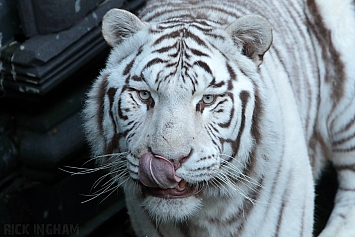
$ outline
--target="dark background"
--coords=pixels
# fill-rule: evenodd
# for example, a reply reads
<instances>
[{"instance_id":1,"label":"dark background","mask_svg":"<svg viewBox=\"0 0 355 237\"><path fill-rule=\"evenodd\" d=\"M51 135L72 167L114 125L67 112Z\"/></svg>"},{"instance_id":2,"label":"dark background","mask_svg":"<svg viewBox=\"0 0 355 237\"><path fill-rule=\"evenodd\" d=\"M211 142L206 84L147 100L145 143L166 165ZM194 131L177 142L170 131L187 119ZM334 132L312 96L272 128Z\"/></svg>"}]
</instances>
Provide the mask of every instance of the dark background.
<instances>
[{"instance_id":1,"label":"dark background","mask_svg":"<svg viewBox=\"0 0 355 237\"><path fill-rule=\"evenodd\" d=\"M81 113L88 88L103 67L108 54L109 48L101 35L101 19L105 12L113 7L126 9L135 13L144 5L145 0L59 0L0 0L0 67L1 71L0 82L0 236L36 236L35 227L48 227L48 235L66 236L64 227L78 227L79 233L69 233L75 236L130 236L131 232L122 192L105 193L90 201L91 194L99 189L105 180L95 189L93 185L106 171L101 171L83 175L72 175L60 169L73 170L66 167L76 167L95 168L94 161L90 161L90 152L83 133Z\"/></svg>"}]
</instances>

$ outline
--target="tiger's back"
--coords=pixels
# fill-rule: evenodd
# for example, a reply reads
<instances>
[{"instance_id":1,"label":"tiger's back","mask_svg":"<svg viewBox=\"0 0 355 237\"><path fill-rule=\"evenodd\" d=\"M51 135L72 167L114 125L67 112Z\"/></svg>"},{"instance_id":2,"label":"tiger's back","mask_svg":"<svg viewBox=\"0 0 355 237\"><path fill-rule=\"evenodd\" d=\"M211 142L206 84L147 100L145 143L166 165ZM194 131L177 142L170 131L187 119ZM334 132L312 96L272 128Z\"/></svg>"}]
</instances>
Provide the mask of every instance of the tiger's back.
<instances>
[{"instance_id":1,"label":"tiger's back","mask_svg":"<svg viewBox=\"0 0 355 237\"><path fill-rule=\"evenodd\" d=\"M91 89L85 111L87 135L96 156L124 152L124 156L111 156L124 166L112 168L120 171L116 181L125 188L127 204L133 227L139 236L312 236L314 183L326 163L331 161L338 170L340 186L337 196L337 203L327 227L320 236L352 236L351 224L355 219L355 185L353 181L355 166L354 152L355 148L355 104L353 99L355 78L354 63L349 61L349 49L354 51L355 29L354 6L349 2L284 1L151 1L140 14L141 20L123 11L113 10L103 19L103 35L113 49L105 68ZM339 23L340 12L335 12L328 20L323 17L335 4L342 9L341 14L347 16L346 21Z\"/></svg>"}]
</instances>

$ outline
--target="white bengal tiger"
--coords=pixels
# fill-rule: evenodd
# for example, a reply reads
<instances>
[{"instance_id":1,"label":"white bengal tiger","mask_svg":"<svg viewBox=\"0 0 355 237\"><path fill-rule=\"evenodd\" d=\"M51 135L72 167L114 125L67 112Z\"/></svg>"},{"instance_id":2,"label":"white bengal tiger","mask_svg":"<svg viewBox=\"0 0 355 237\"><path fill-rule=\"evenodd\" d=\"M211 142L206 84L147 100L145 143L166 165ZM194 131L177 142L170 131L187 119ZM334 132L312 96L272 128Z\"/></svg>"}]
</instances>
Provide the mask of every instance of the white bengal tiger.
<instances>
[{"instance_id":1,"label":"white bengal tiger","mask_svg":"<svg viewBox=\"0 0 355 237\"><path fill-rule=\"evenodd\" d=\"M94 154L104 167L109 167L115 187L122 186L125 192L128 211L137 236L200 237L246 236L267 237L312 236L315 183L325 165L331 161L338 173L339 187L335 201L335 207L321 237L355 237L355 15L354 0L199 0L155 0L148 3L139 18L123 10L113 9L104 16L102 29L104 38L113 48L106 65L90 90L84 112L86 132Z\"/></svg>"}]
</instances>

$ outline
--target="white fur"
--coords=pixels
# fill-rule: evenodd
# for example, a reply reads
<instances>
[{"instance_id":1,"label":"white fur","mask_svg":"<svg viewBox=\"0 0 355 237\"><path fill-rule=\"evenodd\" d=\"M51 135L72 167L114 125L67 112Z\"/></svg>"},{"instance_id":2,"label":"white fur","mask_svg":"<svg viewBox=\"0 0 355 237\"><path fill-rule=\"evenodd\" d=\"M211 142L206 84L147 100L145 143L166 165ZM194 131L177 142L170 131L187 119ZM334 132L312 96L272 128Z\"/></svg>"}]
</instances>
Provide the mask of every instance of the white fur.
<instances>
[{"instance_id":1,"label":"white fur","mask_svg":"<svg viewBox=\"0 0 355 237\"><path fill-rule=\"evenodd\" d=\"M345 73L344 96L333 102L332 92L340 79L335 76L328 83L326 76L328 64L322 58L322 45L304 23L313 18L301 0L286 1L272 0L268 2L256 1L202 1L185 9L187 2L176 0L173 7L163 1L151 1L141 15L144 22L124 11L112 10L104 20L104 37L114 47L106 66L92 88L84 111L86 130L95 156L115 151L128 152L126 172L131 175L124 187L128 211L137 236L200 236L287 237L312 236L315 182L328 159L336 166L354 165L355 152L336 152L337 148L349 148L348 144L338 147L331 143L354 134L354 129L341 130L353 118L355 109L355 61L353 57L355 50L355 24L354 3L349 0L316 1L317 7L324 21L325 26L331 33L331 41L344 64ZM139 159L148 150L172 160L192 154L176 171L176 175L191 184L197 185L198 193L187 198L168 199L146 196L139 183L138 171ZM321 237L354 236L355 210L355 173L350 169L339 169L338 175L341 188L337 195L334 211ZM206 24L201 23L197 29L189 22L177 26L169 22L158 22L184 14L207 15L208 27L213 27L211 35L201 33ZM215 95L217 100L211 105L206 105L203 111L198 111L197 106L205 95ZM140 99L138 91L149 91L155 106L151 108ZM265 18L250 16L239 22L233 23L243 15L258 14ZM196 58L191 48L209 55ZM180 37L160 38L175 32L180 31ZM269 25L264 18L268 20L273 30L273 43L269 49L271 41ZM239 135L241 142L235 154L233 149ZM197 35L203 43L198 42L186 32ZM208 87L213 80L223 86ZM178 46L184 49L177 52L181 56L173 58ZM208 9L207 4L211 4L222 11ZM169 51L156 51L175 44ZM246 51L242 55L241 49L247 46L253 51ZM105 79L108 84L102 94L102 86ZM125 133L114 143L115 135ZM201 62L207 64L211 73L204 68ZM141 77L145 80L132 80L133 76ZM115 32L124 32L120 39ZM252 50L261 45L263 50ZM96 123L102 115L102 124ZM245 6L241 11L236 4ZM180 22L189 21L185 16ZM163 34L158 30L165 27ZM255 24L258 30L255 38ZM255 109L259 104L261 111ZM237 78L231 79L232 73ZM223 39L213 36L220 35ZM240 17L235 17L229 11ZM221 125L229 123L227 127Z\"/></svg>"}]
</instances>

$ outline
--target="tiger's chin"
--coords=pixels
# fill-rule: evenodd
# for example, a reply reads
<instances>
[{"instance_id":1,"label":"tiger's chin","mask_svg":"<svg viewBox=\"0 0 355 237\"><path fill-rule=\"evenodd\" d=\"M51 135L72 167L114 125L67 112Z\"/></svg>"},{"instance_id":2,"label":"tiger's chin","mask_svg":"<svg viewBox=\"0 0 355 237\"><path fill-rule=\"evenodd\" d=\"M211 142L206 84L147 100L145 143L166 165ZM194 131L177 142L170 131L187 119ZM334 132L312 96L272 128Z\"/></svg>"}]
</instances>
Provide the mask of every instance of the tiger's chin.
<instances>
[{"instance_id":1,"label":"tiger's chin","mask_svg":"<svg viewBox=\"0 0 355 237\"><path fill-rule=\"evenodd\" d=\"M149 214L151 218L155 220L159 223L174 222L182 222L187 220L200 208L202 203L201 199L197 198L196 196L192 196L177 198L164 198L152 196L146 196L143 202L143 205L145 209Z\"/></svg>"}]
</instances>

